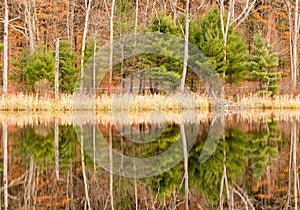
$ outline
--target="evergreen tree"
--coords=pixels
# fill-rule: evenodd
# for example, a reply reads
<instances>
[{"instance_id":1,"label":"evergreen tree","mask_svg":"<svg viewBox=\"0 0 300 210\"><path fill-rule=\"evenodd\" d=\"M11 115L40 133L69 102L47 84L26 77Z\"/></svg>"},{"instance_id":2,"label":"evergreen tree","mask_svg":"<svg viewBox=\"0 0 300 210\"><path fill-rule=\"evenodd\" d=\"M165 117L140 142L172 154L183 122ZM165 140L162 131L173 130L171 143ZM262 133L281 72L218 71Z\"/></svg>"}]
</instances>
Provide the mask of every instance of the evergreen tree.
<instances>
[{"instance_id":1,"label":"evergreen tree","mask_svg":"<svg viewBox=\"0 0 300 210\"><path fill-rule=\"evenodd\" d=\"M60 56L59 63L59 86L61 91L66 92L72 92L74 89L77 77L78 72L79 74L80 69L75 67L76 62L75 53L73 53L69 42L64 41L60 43L60 47L59 58Z\"/></svg>"},{"instance_id":2,"label":"evergreen tree","mask_svg":"<svg viewBox=\"0 0 300 210\"><path fill-rule=\"evenodd\" d=\"M15 72L12 76L12 80L17 83L23 87L22 91L26 90L29 91L34 91L34 84L39 81L45 79L49 80L54 85L54 77L55 57L54 52L50 50L43 46L40 46L39 49L32 53L27 49L24 49L18 60L14 61L14 65L20 70ZM71 48L69 43L65 42L61 42L60 47L60 51L59 55L60 59L59 64L59 86L61 91L65 92L69 92L73 91L76 80L76 74L80 70L75 68L75 63L76 61L75 54L71 52Z\"/></svg>"},{"instance_id":3,"label":"evergreen tree","mask_svg":"<svg viewBox=\"0 0 300 210\"><path fill-rule=\"evenodd\" d=\"M223 43L223 38L219 16L219 9L216 7L212 7L205 16L197 20L191 24L190 41L198 46L201 50L210 60L212 64L219 74L222 75L225 70L225 78L227 82L232 83L241 81L247 73L247 53L248 55L247 47L243 39L242 34L235 32L231 27L228 34L228 40L226 48L226 61L224 61L224 53L225 51Z\"/></svg>"},{"instance_id":4,"label":"evergreen tree","mask_svg":"<svg viewBox=\"0 0 300 210\"><path fill-rule=\"evenodd\" d=\"M278 66L278 58L276 54L271 53L272 47L273 46L265 46L261 30L260 32L259 32L255 35L252 55L250 57L250 80L259 81L260 89L260 93L265 94L265 93L270 94L274 94L278 93L279 89L278 82L280 81L281 77L281 72L275 72L270 70Z\"/></svg>"},{"instance_id":5,"label":"evergreen tree","mask_svg":"<svg viewBox=\"0 0 300 210\"><path fill-rule=\"evenodd\" d=\"M54 52L47 50L44 46L40 46L38 50L33 53L31 53L29 49L23 49L22 53L19 58L19 59L14 62L14 65L20 70L15 72L12 76L13 81L17 83L22 87L22 91L34 91L34 84L38 81L43 80L41 79L46 79L50 81L54 81L54 69L55 63Z\"/></svg>"}]
</instances>

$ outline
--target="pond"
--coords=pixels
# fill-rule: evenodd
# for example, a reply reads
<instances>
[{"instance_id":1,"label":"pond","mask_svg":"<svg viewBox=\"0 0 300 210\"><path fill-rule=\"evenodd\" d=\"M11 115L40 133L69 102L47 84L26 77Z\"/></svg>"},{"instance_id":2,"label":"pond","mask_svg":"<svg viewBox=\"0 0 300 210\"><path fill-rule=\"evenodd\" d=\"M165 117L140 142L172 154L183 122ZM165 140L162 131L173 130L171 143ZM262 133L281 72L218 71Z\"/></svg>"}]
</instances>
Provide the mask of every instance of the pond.
<instances>
[{"instance_id":1,"label":"pond","mask_svg":"<svg viewBox=\"0 0 300 210\"><path fill-rule=\"evenodd\" d=\"M72 113L57 114L53 113L0 113L2 142L1 147L1 208L7 202L10 209L161 209L297 209L299 204L299 138L300 112L278 111L249 111L240 113L222 114L187 112L182 114L153 112L149 113L116 114L98 113L94 117L82 116L74 117Z\"/></svg>"}]
</instances>

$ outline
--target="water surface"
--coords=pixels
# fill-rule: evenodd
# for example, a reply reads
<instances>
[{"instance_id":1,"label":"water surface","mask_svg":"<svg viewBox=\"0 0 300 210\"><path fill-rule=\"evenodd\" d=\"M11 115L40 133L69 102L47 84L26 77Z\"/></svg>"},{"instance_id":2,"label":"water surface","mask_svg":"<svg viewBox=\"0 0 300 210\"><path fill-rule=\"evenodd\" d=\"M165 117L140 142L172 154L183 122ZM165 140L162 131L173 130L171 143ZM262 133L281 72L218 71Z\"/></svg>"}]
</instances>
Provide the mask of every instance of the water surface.
<instances>
[{"instance_id":1,"label":"water surface","mask_svg":"<svg viewBox=\"0 0 300 210\"><path fill-rule=\"evenodd\" d=\"M257 112L221 115L186 113L184 119L180 114L141 113L125 116L121 114L99 114L91 119L84 117L77 121L72 114L57 115L49 113L1 113L1 134L2 138L1 151L1 207L7 201L10 209L82 209L90 207L94 209L127 209L292 209L298 208L299 190L298 158L300 112L281 112L277 111ZM137 159L149 160L146 164L141 164ZM170 151L168 155L151 162L156 157L160 157ZM211 126L217 124L219 129L212 130ZM207 138L210 132L211 139Z\"/></svg>"}]
</instances>

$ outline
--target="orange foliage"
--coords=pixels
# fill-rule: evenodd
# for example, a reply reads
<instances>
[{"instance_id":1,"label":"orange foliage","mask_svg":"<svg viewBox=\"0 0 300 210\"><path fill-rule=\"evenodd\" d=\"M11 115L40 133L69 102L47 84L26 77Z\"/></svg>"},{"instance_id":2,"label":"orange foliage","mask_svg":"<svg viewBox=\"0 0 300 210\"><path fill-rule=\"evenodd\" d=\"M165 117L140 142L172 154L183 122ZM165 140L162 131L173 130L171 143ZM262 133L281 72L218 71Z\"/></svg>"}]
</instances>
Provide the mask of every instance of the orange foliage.
<instances>
[{"instance_id":1,"label":"orange foliage","mask_svg":"<svg viewBox=\"0 0 300 210\"><path fill-rule=\"evenodd\" d=\"M253 15L253 16L257 21L267 25L268 23L268 21L261 17L259 13L258 12L254 12Z\"/></svg>"}]
</instances>

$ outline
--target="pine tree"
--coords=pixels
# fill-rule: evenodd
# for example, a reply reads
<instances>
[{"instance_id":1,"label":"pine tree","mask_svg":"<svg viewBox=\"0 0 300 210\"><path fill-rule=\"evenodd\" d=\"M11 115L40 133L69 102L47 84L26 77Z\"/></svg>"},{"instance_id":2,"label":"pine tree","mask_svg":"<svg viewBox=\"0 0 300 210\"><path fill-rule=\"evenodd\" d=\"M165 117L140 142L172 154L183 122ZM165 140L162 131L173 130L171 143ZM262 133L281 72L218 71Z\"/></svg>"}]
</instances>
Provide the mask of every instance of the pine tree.
<instances>
[{"instance_id":1,"label":"pine tree","mask_svg":"<svg viewBox=\"0 0 300 210\"><path fill-rule=\"evenodd\" d=\"M222 76L225 71L225 78L227 82L232 83L238 82L242 80L247 74L247 53L248 55L247 47L243 38L241 34L234 31L232 27L230 29L228 34L228 38L226 48L226 62L224 59L224 55L225 51L223 41L223 37L222 33L220 20L219 15L219 11L217 7L212 7L204 17L199 20L192 23L191 26L190 41L197 45L201 50L210 60L210 61L218 73Z\"/></svg>"},{"instance_id":2,"label":"pine tree","mask_svg":"<svg viewBox=\"0 0 300 210\"><path fill-rule=\"evenodd\" d=\"M277 94L279 90L278 82L280 81L282 72L278 72L270 71L274 68L278 66L278 58L276 54L271 53L272 46L265 46L261 30L255 35L254 40L253 51L250 57L250 80L259 81L260 89L260 94Z\"/></svg>"}]
</instances>

